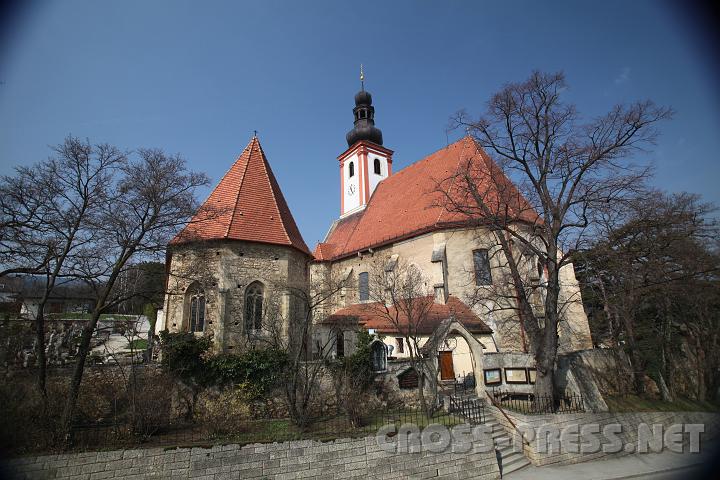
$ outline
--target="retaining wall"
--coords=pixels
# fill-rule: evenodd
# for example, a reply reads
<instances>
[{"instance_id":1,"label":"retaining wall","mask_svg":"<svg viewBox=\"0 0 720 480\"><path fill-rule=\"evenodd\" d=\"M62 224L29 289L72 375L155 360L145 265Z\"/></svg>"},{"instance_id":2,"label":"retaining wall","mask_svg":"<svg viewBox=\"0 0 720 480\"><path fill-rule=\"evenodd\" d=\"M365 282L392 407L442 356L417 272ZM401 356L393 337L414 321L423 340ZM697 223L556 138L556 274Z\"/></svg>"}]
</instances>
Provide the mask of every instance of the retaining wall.
<instances>
[{"instance_id":1,"label":"retaining wall","mask_svg":"<svg viewBox=\"0 0 720 480\"><path fill-rule=\"evenodd\" d=\"M599 424L601 433L603 427L610 424L621 424L622 432L617 435L624 446L630 444L638 446L638 428L640 424L647 424L652 430L652 425L661 424L664 432L667 427L673 424L705 424L704 433L700 435L701 447L707 441L717 437L720 430L720 414L701 412L649 412L615 413L610 412L542 415L525 415L506 410L505 412L520 430L531 429L536 433L540 427L550 425L562 429L569 426ZM521 446L527 458L537 467L552 464L560 465L584 462L612 456L623 456L634 452L623 449L616 453L603 452L602 449L594 453L568 451L564 448L551 450L544 448L547 442L534 438L528 444L522 442L519 432L496 407L488 407L498 421L511 436L515 446ZM603 444L609 443L610 439L599 433L594 436ZM577 439L580 444L589 442L589 438L580 434ZM684 440L690 439L686 433Z\"/></svg>"},{"instance_id":2,"label":"retaining wall","mask_svg":"<svg viewBox=\"0 0 720 480\"><path fill-rule=\"evenodd\" d=\"M451 453L450 449L446 452L391 453L381 450L373 436L359 439L341 439L326 443L310 440L240 446L235 444L203 448L199 447L166 449L160 448L54 455L15 459L4 463L0 477L15 479L52 479L97 480L110 478L139 479L183 479L214 480L255 478L272 479L329 479L362 478L403 479L409 478L474 479L496 479L500 477L495 452Z\"/></svg>"}]
</instances>

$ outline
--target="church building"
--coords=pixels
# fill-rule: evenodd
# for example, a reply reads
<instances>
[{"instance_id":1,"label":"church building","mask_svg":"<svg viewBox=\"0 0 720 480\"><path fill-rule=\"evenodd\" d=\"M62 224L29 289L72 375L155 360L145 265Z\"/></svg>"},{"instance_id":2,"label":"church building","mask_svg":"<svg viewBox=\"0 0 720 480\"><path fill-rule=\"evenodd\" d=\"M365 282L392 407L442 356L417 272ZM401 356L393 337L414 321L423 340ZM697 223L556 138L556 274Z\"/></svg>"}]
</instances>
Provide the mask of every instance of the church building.
<instances>
[{"instance_id":1,"label":"church building","mask_svg":"<svg viewBox=\"0 0 720 480\"><path fill-rule=\"evenodd\" d=\"M302 238L256 135L252 139L193 219L168 247L168 293L165 306L165 327L171 331L189 331L212 336L216 352L238 351L251 342L279 333L293 340L293 321L305 310L293 291L312 290L317 283L344 282L327 303L314 312L312 338L294 339L304 344L310 357L330 344L336 357L352 353L355 333L361 327L374 333L385 345L390 358L407 356L409 347L403 334L401 314L396 324L374 313L371 282L379 261L390 271L398 264L410 265L422 272L429 307L426 318L416 333L427 340L441 323L449 319L457 320L489 352L528 351L517 310L505 304L510 301L508 273L491 232L469 219L444 207L436 182L450 176L468 162L492 162L471 137L465 137L393 173L393 151L385 146L382 133L376 125L372 95L363 89L355 95L354 126L346 135L347 149L338 156L339 215L324 238L311 253ZM559 334L561 352L591 348L590 332L572 265L561 268L561 300L566 301ZM444 378L473 371L467 342L450 339L439 353ZM528 261L528 278L540 287L543 280L542 269ZM538 308L542 308L542 295L537 295Z\"/></svg>"}]
</instances>

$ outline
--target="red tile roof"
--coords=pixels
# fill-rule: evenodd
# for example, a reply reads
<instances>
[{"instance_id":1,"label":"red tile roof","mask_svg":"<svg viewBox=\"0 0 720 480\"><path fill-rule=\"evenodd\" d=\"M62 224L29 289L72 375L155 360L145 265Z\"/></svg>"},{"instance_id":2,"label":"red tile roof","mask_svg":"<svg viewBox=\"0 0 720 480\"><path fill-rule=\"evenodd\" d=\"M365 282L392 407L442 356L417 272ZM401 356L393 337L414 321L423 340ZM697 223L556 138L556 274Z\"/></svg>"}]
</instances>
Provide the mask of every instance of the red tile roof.
<instances>
[{"instance_id":1,"label":"red tile roof","mask_svg":"<svg viewBox=\"0 0 720 480\"><path fill-rule=\"evenodd\" d=\"M353 305L340 309L320 323L327 325L360 325L367 329L374 329L381 334L391 334L407 332L408 326L408 318L401 313L396 326L382 311L383 307L378 303L366 303ZM445 320L452 316L466 327L473 334L491 334L492 330L464 303L450 294L446 304L433 303L430 307L427 317L419 325L411 326L417 334L429 335ZM395 308L389 306L390 318L394 318ZM424 301L433 302L433 297L423 297Z\"/></svg>"},{"instance_id":2,"label":"red tile roof","mask_svg":"<svg viewBox=\"0 0 720 480\"><path fill-rule=\"evenodd\" d=\"M499 208L498 197L506 198L505 204L513 203L520 219L531 223L539 220L538 215L507 178L480 147L470 137L466 137L395 173L379 183L364 210L336 221L331 228L324 242L318 244L314 253L316 260L331 260L354 254L359 251L393 242L431 231L471 224L472 220L466 215L446 208L445 197L437 189L439 183L466 169L472 174L487 203L493 202Z\"/></svg>"},{"instance_id":3,"label":"red tile roof","mask_svg":"<svg viewBox=\"0 0 720 480\"><path fill-rule=\"evenodd\" d=\"M239 240L291 246L309 255L309 250L300 233L264 153L257 137L253 137L249 144L221 180L188 225L172 240L171 245L195 241L223 239Z\"/></svg>"}]
</instances>

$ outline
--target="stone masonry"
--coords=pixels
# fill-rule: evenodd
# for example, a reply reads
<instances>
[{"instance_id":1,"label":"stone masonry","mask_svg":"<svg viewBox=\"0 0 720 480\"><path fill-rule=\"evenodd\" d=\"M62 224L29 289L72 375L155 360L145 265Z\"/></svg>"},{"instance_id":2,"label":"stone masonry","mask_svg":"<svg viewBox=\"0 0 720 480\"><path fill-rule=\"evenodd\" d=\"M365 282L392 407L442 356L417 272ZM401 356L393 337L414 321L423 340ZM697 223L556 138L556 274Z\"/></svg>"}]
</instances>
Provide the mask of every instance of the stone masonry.
<instances>
[{"instance_id":1,"label":"stone masonry","mask_svg":"<svg viewBox=\"0 0 720 480\"><path fill-rule=\"evenodd\" d=\"M15 459L2 465L8 478L33 480L50 479L97 480L111 478L122 478L130 480L151 479L179 479L218 480L247 478L272 479L325 479L329 480L353 478L416 479L428 478L447 479L495 479L500 478L495 452L441 453L422 452L397 454L385 452L378 447L374 436L357 439L341 439L326 443L310 440L240 446L236 444L215 446L211 448L204 447L113 451L56 455Z\"/></svg>"}]
</instances>

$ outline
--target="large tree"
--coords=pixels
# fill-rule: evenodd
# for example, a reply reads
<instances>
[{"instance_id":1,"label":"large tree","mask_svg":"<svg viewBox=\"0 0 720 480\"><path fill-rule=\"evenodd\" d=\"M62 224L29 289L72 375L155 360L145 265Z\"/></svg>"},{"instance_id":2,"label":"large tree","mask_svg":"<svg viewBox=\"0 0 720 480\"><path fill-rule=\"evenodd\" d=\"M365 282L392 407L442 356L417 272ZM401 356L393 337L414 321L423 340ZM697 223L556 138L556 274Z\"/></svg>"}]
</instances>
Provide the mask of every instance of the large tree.
<instances>
[{"instance_id":1,"label":"large tree","mask_svg":"<svg viewBox=\"0 0 720 480\"><path fill-rule=\"evenodd\" d=\"M62 144L53 147L53 156L30 167L17 167L14 176L4 176L0 181L0 276L13 273L35 275L34 285L39 288L38 312L34 316L36 338L35 351L38 368L37 383L44 407L47 408L46 376L45 307L57 286L72 278L68 272L83 261L84 248L98 239L98 233L91 228L107 198L107 194L117 169L126 161L126 154L115 147L105 144L96 145L68 136Z\"/></svg>"},{"instance_id":2,"label":"large tree","mask_svg":"<svg viewBox=\"0 0 720 480\"><path fill-rule=\"evenodd\" d=\"M94 241L83 246L82 262L75 263L69 274L79 278L92 287L95 293L96 302L89 319L83 328L68 396L63 414L63 431L68 434L73 419L83 377L85 363L91 348L91 341L101 315L110 311L138 293L115 288L118 280L128 268L135 268L131 263L156 259L163 254L168 243L195 211L198 205L195 196L196 188L208 184L208 177L204 174L188 171L184 160L179 155L168 155L157 149L140 149L137 153L137 158L124 162L117 177L107 192L106 198L89 228L95 235Z\"/></svg>"},{"instance_id":3,"label":"large tree","mask_svg":"<svg viewBox=\"0 0 720 480\"><path fill-rule=\"evenodd\" d=\"M468 158L457 172L439 183L449 209L460 213L492 233L505 260L515 292L517 315L537 364L536 393L555 396L554 375L558 346L558 327L568 300L561 296L561 270L571 266L571 253L586 243L588 235L593 229L598 208L620 201L640 185L648 174L648 168L637 168L629 159L633 154L651 145L657 134L656 123L671 117L671 109L655 106L651 101L616 106L604 115L583 122L574 105L565 103L561 98L567 87L563 73L550 74L534 72L525 82L509 83L489 99L486 112L476 120L461 111L452 118L452 126L464 128L484 151L468 152ZM538 262L545 278L541 285L529 285L520 258L530 258ZM538 288L542 289L543 309L534 308L530 293Z\"/></svg>"}]
</instances>

